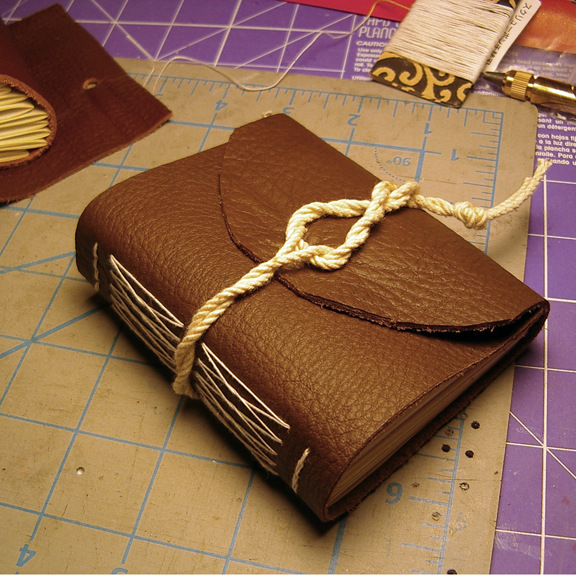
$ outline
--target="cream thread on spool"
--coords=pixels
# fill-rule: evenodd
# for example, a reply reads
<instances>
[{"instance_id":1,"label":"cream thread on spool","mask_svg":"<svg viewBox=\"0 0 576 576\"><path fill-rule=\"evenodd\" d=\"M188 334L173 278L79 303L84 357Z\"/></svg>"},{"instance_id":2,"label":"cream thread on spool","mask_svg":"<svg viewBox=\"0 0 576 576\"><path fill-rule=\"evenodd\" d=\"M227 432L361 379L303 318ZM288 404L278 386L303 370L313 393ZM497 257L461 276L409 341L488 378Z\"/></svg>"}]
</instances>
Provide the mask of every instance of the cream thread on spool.
<instances>
[{"instance_id":1,"label":"cream thread on spool","mask_svg":"<svg viewBox=\"0 0 576 576\"><path fill-rule=\"evenodd\" d=\"M482 0L417 0L387 46L388 51L456 76L475 82L480 75L486 62L510 23L514 10L513 6Z\"/></svg>"},{"instance_id":2,"label":"cream thread on spool","mask_svg":"<svg viewBox=\"0 0 576 576\"><path fill-rule=\"evenodd\" d=\"M433 102L458 108L462 105L508 27L513 17L516 4L516 0L417 0L372 68L371 76L376 81Z\"/></svg>"}]
</instances>

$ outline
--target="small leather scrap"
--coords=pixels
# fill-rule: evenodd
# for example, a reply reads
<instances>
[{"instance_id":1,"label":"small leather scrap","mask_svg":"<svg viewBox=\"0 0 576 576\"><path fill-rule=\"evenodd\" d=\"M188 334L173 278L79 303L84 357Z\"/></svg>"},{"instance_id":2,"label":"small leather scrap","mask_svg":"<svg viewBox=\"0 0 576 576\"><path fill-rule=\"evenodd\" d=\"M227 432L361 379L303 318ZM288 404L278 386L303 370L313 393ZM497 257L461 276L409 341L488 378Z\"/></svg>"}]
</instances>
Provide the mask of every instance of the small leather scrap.
<instances>
[{"instance_id":1,"label":"small leather scrap","mask_svg":"<svg viewBox=\"0 0 576 576\"><path fill-rule=\"evenodd\" d=\"M52 133L46 146L33 152L22 163L6 164L0 170L0 202L10 202L31 196L95 161L125 147L155 130L170 118L171 112L159 101L127 75L124 71L88 32L71 18L60 5L55 5L7 26L0 22L0 81L21 90L49 113Z\"/></svg>"},{"instance_id":2,"label":"small leather scrap","mask_svg":"<svg viewBox=\"0 0 576 576\"><path fill-rule=\"evenodd\" d=\"M42 89L33 75L22 55L14 44L10 31L0 17L0 85L4 84L18 90L28 97L32 103L48 114L48 127L51 135L46 139L46 145L32 151L24 160L16 160L0 164L0 168L9 168L30 161L44 153L52 143L55 137L57 128L57 120L55 111L51 104L42 94Z\"/></svg>"},{"instance_id":3,"label":"small leather scrap","mask_svg":"<svg viewBox=\"0 0 576 576\"><path fill-rule=\"evenodd\" d=\"M463 104L473 86L473 82L442 71L388 51L384 51L380 56L371 71L372 78L381 83L401 90L405 92L439 104L457 108Z\"/></svg>"},{"instance_id":4,"label":"small leather scrap","mask_svg":"<svg viewBox=\"0 0 576 576\"><path fill-rule=\"evenodd\" d=\"M525 349L542 328L549 311L549 303L437 219L421 210L405 208L391 213L372 227L370 236L343 268L330 272L310 267L279 271L269 284L238 299L208 330L196 347L197 354L191 383L214 416L240 440L266 470L278 475L321 520L328 521L353 508L469 403ZM237 128L225 144L136 175L110 188L90 203L79 220L76 234L77 268L111 304L113 309L167 367L174 369L173 354L195 312L211 298L272 257L283 244L289 216L307 203L347 199L368 200L378 179L291 118L277 114ZM354 220L325 217L310 224L305 240L310 244L341 245Z\"/></svg>"}]
</instances>

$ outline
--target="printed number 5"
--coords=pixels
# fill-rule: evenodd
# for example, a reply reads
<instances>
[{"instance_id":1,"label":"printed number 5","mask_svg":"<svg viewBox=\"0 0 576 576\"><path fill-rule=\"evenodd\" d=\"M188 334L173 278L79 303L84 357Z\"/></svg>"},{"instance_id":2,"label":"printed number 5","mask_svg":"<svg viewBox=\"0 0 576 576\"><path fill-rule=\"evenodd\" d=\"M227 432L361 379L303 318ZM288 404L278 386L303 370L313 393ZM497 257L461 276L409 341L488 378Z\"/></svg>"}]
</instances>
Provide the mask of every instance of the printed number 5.
<instances>
[{"instance_id":1,"label":"printed number 5","mask_svg":"<svg viewBox=\"0 0 576 576\"><path fill-rule=\"evenodd\" d=\"M385 500L389 504L397 504L400 500L402 496L402 485L396 482L392 482L387 485L386 489L387 493L390 497Z\"/></svg>"}]
</instances>

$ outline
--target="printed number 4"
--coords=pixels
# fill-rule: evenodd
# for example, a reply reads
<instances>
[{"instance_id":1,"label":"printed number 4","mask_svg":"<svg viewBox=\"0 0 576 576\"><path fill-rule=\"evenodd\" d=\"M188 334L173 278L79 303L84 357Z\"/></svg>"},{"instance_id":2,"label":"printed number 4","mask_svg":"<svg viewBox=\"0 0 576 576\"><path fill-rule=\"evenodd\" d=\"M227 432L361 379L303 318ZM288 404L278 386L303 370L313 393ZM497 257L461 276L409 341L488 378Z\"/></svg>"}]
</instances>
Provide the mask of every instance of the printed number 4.
<instances>
[{"instance_id":1,"label":"printed number 4","mask_svg":"<svg viewBox=\"0 0 576 576\"><path fill-rule=\"evenodd\" d=\"M36 555L36 551L30 550L27 543L19 550L20 554L19 558L17 562L17 566L22 567L30 560Z\"/></svg>"}]
</instances>

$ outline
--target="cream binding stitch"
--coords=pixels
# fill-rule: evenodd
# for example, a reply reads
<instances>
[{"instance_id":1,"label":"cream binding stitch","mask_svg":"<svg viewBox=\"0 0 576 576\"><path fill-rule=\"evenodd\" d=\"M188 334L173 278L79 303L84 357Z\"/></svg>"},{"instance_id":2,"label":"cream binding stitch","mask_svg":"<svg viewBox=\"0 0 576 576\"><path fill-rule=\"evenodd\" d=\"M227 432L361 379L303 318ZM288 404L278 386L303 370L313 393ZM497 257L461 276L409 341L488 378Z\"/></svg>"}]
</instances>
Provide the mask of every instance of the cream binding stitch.
<instances>
[{"instance_id":1,"label":"cream binding stitch","mask_svg":"<svg viewBox=\"0 0 576 576\"><path fill-rule=\"evenodd\" d=\"M296 211L289 220L286 232L286 241L273 258L256 266L233 285L223 290L206 302L195 314L176 350L174 357L176 376L173 386L175 393L196 397L190 382L190 374L194 364L196 343L208 329L228 308L240 296L266 285L279 269L296 269L308 264L324 270L336 270L345 265L354 250L361 246L369 236L371 227L382 219L385 214L404 207L424 209L437 215L454 217L463 222L467 228L484 229L489 221L504 215L516 209L533 194L552 162L548 160L539 160L533 176L525 179L521 187L505 201L489 209L477 208L467 201L452 203L439 198L431 198L420 195L418 182L408 182L399 187L390 182L380 182L373 188L370 200L354 200L344 199L326 203L318 202L307 204ZM343 244L335 248L324 245L310 245L303 239L309 223L326 216L342 218L361 217L351 227Z\"/></svg>"},{"instance_id":2,"label":"cream binding stitch","mask_svg":"<svg viewBox=\"0 0 576 576\"><path fill-rule=\"evenodd\" d=\"M278 475L277 466L278 448L283 444L279 433L290 431L290 426L280 418L209 349L205 343L200 343L203 355L196 360L193 374L196 395L210 410L216 418L244 444L264 469L273 474ZM113 309L124 322L170 370L174 370L174 355L180 339L178 335L184 328L184 324L132 275L113 254L107 257L108 281L107 285ZM97 242L93 247L94 284L99 290L99 252Z\"/></svg>"}]
</instances>

